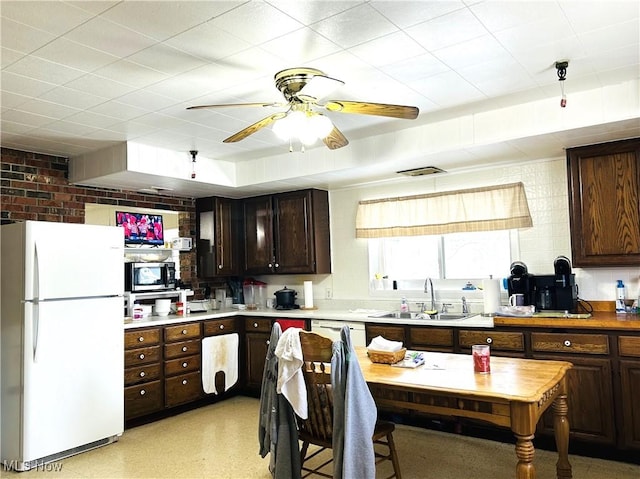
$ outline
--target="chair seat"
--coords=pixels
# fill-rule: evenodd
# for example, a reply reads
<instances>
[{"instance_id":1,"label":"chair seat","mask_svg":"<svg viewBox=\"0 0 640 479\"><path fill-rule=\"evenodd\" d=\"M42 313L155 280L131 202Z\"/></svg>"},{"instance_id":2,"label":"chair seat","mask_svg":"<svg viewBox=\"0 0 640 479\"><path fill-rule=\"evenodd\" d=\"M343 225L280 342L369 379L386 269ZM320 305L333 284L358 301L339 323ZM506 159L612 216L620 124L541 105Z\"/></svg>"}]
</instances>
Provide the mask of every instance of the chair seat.
<instances>
[{"instance_id":1,"label":"chair seat","mask_svg":"<svg viewBox=\"0 0 640 479\"><path fill-rule=\"evenodd\" d=\"M392 433L395 429L395 423L383 420L378 420L376 423L373 435L373 440L375 441L387 436Z\"/></svg>"}]
</instances>

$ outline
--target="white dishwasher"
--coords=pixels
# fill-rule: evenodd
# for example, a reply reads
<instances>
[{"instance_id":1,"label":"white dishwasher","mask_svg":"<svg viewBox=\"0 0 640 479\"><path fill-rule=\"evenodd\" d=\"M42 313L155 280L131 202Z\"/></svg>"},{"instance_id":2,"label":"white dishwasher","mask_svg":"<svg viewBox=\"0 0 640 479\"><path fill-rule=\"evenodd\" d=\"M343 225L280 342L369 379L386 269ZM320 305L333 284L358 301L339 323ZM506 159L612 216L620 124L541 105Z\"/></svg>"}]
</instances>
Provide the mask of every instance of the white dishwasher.
<instances>
[{"instance_id":1,"label":"white dishwasher","mask_svg":"<svg viewBox=\"0 0 640 479\"><path fill-rule=\"evenodd\" d=\"M315 319L311 321L311 331L321 335L327 337L333 341L342 339L340 337L341 329L345 326L349 326L351 340L354 347L366 346L365 322L339 321Z\"/></svg>"}]
</instances>

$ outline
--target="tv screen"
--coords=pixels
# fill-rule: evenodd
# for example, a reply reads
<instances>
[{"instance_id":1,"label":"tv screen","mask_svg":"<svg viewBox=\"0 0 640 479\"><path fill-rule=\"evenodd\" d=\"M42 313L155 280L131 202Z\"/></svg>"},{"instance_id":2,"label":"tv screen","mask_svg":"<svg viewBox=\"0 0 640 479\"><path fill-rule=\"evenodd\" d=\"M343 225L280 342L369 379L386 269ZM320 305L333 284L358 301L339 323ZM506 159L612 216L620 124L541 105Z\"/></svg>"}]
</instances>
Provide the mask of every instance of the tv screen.
<instances>
[{"instance_id":1,"label":"tv screen","mask_svg":"<svg viewBox=\"0 0 640 479\"><path fill-rule=\"evenodd\" d=\"M125 245L130 245L134 244L143 245L164 245L163 223L161 215L151 215L151 214L116 211L116 225L124 228Z\"/></svg>"}]
</instances>

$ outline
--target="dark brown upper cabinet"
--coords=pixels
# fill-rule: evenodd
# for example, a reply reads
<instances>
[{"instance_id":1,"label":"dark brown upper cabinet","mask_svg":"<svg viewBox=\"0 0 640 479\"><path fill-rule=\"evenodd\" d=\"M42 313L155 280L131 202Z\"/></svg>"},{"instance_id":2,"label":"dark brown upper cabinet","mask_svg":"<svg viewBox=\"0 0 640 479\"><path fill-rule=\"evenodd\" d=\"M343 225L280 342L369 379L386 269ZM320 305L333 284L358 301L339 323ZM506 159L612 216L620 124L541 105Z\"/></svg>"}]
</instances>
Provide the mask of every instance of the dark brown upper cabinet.
<instances>
[{"instance_id":1,"label":"dark brown upper cabinet","mask_svg":"<svg viewBox=\"0 0 640 479\"><path fill-rule=\"evenodd\" d=\"M573 265L579 267L620 266L640 265L640 138L568 149L567 154L570 220Z\"/></svg>"},{"instance_id":2,"label":"dark brown upper cabinet","mask_svg":"<svg viewBox=\"0 0 640 479\"><path fill-rule=\"evenodd\" d=\"M331 272L328 192L320 190L309 189L244 199L245 251L245 274L322 274Z\"/></svg>"},{"instance_id":3,"label":"dark brown upper cabinet","mask_svg":"<svg viewBox=\"0 0 640 479\"><path fill-rule=\"evenodd\" d=\"M196 199L197 277L204 278L238 275L242 273L242 244L241 240L242 218L242 204L240 200L216 197L209 197Z\"/></svg>"}]
</instances>

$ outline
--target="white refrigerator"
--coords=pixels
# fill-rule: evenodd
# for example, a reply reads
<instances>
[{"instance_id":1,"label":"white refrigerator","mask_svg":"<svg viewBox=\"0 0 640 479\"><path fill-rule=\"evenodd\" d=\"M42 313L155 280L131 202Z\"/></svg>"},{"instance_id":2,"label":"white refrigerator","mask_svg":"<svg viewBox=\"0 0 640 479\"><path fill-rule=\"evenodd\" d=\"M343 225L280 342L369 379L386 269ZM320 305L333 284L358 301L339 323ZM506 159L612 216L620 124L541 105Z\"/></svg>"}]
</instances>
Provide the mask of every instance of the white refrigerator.
<instances>
[{"instance_id":1,"label":"white refrigerator","mask_svg":"<svg viewBox=\"0 0 640 479\"><path fill-rule=\"evenodd\" d=\"M124 238L121 227L27 221L0 226L1 264L1 444L2 468L23 471L115 441L123 432L124 420L123 258Z\"/></svg>"}]
</instances>

